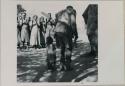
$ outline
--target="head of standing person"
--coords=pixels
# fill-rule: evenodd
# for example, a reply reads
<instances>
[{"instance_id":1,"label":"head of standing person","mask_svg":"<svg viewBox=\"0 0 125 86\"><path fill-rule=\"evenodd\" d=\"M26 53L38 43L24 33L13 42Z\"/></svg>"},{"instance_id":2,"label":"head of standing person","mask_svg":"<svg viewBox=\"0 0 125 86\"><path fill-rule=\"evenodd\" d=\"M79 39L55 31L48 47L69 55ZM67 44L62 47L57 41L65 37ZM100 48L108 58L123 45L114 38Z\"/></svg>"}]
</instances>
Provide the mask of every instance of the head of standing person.
<instances>
[{"instance_id":1,"label":"head of standing person","mask_svg":"<svg viewBox=\"0 0 125 86\"><path fill-rule=\"evenodd\" d=\"M37 15L34 15L33 18L34 21L37 21L38 17Z\"/></svg>"},{"instance_id":2,"label":"head of standing person","mask_svg":"<svg viewBox=\"0 0 125 86\"><path fill-rule=\"evenodd\" d=\"M51 21L51 25L54 26L55 26L55 20L53 18Z\"/></svg>"},{"instance_id":3,"label":"head of standing person","mask_svg":"<svg viewBox=\"0 0 125 86\"><path fill-rule=\"evenodd\" d=\"M44 21L44 17L42 15L39 19L40 24L41 23L42 23L46 22Z\"/></svg>"},{"instance_id":4,"label":"head of standing person","mask_svg":"<svg viewBox=\"0 0 125 86\"><path fill-rule=\"evenodd\" d=\"M48 18L51 19L52 18L51 13L48 13Z\"/></svg>"},{"instance_id":5,"label":"head of standing person","mask_svg":"<svg viewBox=\"0 0 125 86\"><path fill-rule=\"evenodd\" d=\"M46 21L49 22L50 22L51 18L52 20L51 13L48 13L48 16Z\"/></svg>"},{"instance_id":6,"label":"head of standing person","mask_svg":"<svg viewBox=\"0 0 125 86\"><path fill-rule=\"evenodd\" d=\"M68 14L72 14L74 9L73 8L72 6L68 6L66 7L66 11Z\"/></svg>"},{"instance_id":7,"label":"head of standing person","mask_svg":"<svg viewBox=\"0 0 125 86\"><path fill-rule=\"evenodd\" d=\"M23 19L26 19L26 13L23 13L22 15Z\"/></svg>"},{"instance_id":8,"label":"head of standing person","mask_svg":"<svg viewBox=\"0 0 125 86\"><path fill-rule=\"evenodd\" d=\"M31 17L28 17L28 21L31 21Z\"/></svg>"},{"instance_id":9,"label":"head of standing person","mask_svg":"<svg viewBox=\"0 0 125 86\"><path fill-rule=\"evenodd\" d=\"M26 17L27 22L28 24L31 20L31 17Z\"/></svg>"},{"instance_id":10,"label":"head of standing person","mask_svg":"<svg viewBox=\"0 0 125 86\"><path fill-rule=\"evenodd\" d=\"M21 13L19 16L18 14L17 21L18 25L22 25L23 22L22 21L23 19Z\"/></svg>"},{"instance_id":11,"label":"head of standing person","mask_svg":"<svg viewBox=\"0 0 125 86\"><path fill-rule=\"evenodd\" d=\"M21 19L20 18L21 16L22 18L22 16L20 12L17 16L17 20Z\"/></svg>"},{"instance_id":12,"label":"head of standing person","mask_svg":"<svg viewBox=\"0 0 125 86\"><path fill-rule=\"evenodd\" d=\"M35 14L32 18L32 24L34 25L38 24L38 16L36 15Z\"/></svg>"},{"instance_id":13,"label":"head of standing person","mask_svg":"<svg viewBox=\"0 0 125 86\"><path fill-rule=\"evenodd\" d=\"M23 19L22 16L19 16L19 22Z\"/></svg>"},{"instance_id":14,"label":"head of standing person","mask_svg":"<svg viewBox=\"0 0 125 86\"><path fill-rule=\"evenodd\" d=\"M21 19L22 21L22 16L20 15L18 15L17 17L17 21L18 23Z\"/></svg>"}]
</instances>

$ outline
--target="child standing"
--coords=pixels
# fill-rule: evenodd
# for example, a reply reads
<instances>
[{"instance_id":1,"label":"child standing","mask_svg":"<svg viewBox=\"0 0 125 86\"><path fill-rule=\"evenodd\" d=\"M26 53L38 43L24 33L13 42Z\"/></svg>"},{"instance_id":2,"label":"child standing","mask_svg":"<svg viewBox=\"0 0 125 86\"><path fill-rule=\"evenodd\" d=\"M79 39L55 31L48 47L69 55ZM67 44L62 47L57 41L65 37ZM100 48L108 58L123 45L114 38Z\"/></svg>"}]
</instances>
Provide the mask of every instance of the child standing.
<instances>
[{"instance_id":1,"label":"child standing","mask_svg":"<svg viewBox=\"0 0 125 86\"><path fill-rule=\"evenodd\" d=\"M48 69L53 70L55 70L56 66L56 49L53 43L53 38L50 36L49 35L46 39L47 48L46 46L47 52L47 57L46 62L47 60L47 65Z\"/></svg>"}]
</instances>

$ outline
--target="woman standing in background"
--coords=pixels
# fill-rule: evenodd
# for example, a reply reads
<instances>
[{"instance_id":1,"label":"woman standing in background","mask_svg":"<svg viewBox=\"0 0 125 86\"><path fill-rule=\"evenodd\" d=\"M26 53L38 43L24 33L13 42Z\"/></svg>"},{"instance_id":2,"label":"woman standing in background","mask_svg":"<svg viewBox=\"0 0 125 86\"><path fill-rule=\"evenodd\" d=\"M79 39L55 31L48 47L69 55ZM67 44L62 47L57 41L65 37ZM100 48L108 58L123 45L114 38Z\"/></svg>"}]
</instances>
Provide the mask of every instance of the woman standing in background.
<instances>
[{"instance_id":1,"label":"woman standing in background","mask_svg":"<svg viewBox=\"0 0 125 86\"><path fill-rule=\"evenodd\" d=\"M41 47L44 48L45 48L45 24L44 17L40 17L39 20L39 25L38 26L40 30L40 39Z\"/></svg>"},{"instance_id":2,"label":"woman standing in background","mask_svg":"<svg viewBox=\"0 0 125 86\"><path fill-rule=\"evenodd\" d=\"M46 18L46 28L45 39L46 41L47 37L51 36L53 39L54 40L55 40L54 37L55 32L54 31L55 28L54 21L51 16L51 13L48 13L49 16L47 20Z\"/></svg>"},{"instance_id":3,"label":"woman standing in background","mask_svg":"<svg viewBox=\"0 0 125 86\"><path fill-rule=\"evenodd\" d=\"M38 27L38 21L37 23L38 19L38 17L39 16L35 15L33 17L32 23L32 27L30 39L30 45L34 48L39 48L41 46L40 39L40 29Z\"/></svg>"},{"instance_id":4,"label":"woman standing in background","mask_svg":"<svg viewBox=\"0 0 125 86\"><path fill-rule=\"evenodd\" d=\"M22 25L21 36L21 40L23 44L23 48L24 46L28 47L29 46L30 38L30 33L29 24L29 20L26 16L26 13L23 14Z\"/></svg>"},{"instance_id":5,"label":"woman standing in background","mask_svg":"<svg viewBox=\"0 0 125 86\"><path fill-rule=\"evenodd\" d=\"M22 16L20 15L18 15L17 20L17 45L20 49L22 43L21 40L21 35L22 23Z\"/></svg>"}]
</instances>

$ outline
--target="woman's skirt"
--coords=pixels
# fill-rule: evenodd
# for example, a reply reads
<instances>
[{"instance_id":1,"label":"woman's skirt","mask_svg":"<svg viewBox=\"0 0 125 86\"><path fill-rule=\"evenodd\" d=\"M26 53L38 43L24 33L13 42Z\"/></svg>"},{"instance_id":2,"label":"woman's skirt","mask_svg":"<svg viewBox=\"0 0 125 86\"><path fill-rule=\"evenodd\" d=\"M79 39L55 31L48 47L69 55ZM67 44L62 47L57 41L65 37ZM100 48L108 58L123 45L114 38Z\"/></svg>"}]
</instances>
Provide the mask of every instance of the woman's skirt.
<instances>
[{"instance_id":1,"label":"woman's skirt","mask_svg":"<svg viewBox=\"0 0 125 86\"><path fill-rule=\"evenodd\" d=\"M24 24L22 27L21 34L21 40L23 43L27 43L26 44L30 42L30 33L28 25Z\"/></svg>"},{"instance_id":2,"label":"woman's skirt","mask_svg":"<svg viewBox=\"0 0 125 86\"><path fill-rule=\"evenodd\" d=\"M40 43L42 47L45 47L45 39L44 35L45 35L41 30L40 32Z\"/></svg>"},{"instance_id":3,"label":"woman's skirt","mask_svg":"<svg viewBox=\"0 0 125 86\"><path fill-rule=\"evenodd\" d=\"M30 40L30 44L31 46L38 45L36 46L41 46L40 41L40 30L36 24L35 26L33 26L31 33Z\"/></svg>"}]
</instances>

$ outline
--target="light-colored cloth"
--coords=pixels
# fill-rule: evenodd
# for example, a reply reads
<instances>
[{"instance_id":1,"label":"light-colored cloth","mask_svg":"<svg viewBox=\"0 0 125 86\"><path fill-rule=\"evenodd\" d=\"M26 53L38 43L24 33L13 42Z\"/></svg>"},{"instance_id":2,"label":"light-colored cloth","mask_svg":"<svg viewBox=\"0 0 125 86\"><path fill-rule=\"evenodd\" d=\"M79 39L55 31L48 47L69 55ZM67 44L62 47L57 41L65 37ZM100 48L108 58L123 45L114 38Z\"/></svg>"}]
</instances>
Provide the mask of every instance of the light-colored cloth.
<instances>
[{"instance_id":1,"label":"light-colored cloth","mask_svg":"<svg viewBox=\"0 0 125 86\"><path fill-rule=\"evenodd\" d=\"M31 46L36 45L41 45L40 42L40 30L37 25L34 25L32 28L30 40L30 44Z\"/></svg>"},{"instance_id":2,"label":"light-colored cloth","mask_svg":"<svg viewBox=\"0 0 125 86\"><path fill-rule=\"evenodd\" d=\"M53 26L48 24L46 30L45 37L45 41L46 43L46 39L49 35L50 36L53 38L53 42L55 39L54 38L54 34L55 34L54 30L55 26L54 28Z\"/></svg>"},{"instance_id":3,"label":"light-colored cloth","mask_svg":"<svg viewBox=\"0 0 125 86\"><path fill-rule=\"evenodd\" d=\"M29 29L27 24L23 24L22 26L21 35L21 41L25 43L29 43L30 38L29 37L30 34L28 29Z\"/></svg>"}]
</instances>

